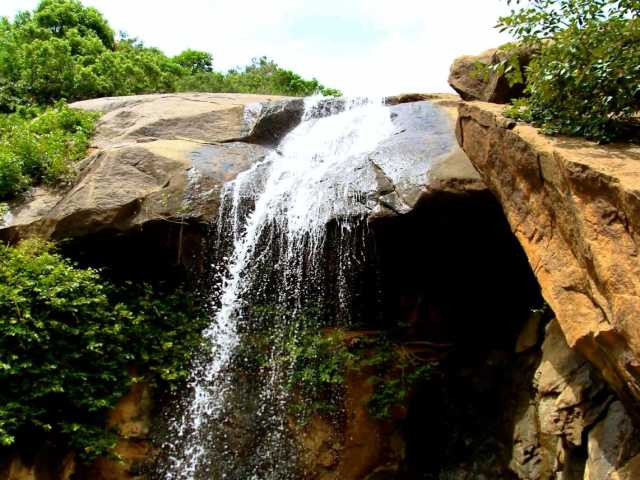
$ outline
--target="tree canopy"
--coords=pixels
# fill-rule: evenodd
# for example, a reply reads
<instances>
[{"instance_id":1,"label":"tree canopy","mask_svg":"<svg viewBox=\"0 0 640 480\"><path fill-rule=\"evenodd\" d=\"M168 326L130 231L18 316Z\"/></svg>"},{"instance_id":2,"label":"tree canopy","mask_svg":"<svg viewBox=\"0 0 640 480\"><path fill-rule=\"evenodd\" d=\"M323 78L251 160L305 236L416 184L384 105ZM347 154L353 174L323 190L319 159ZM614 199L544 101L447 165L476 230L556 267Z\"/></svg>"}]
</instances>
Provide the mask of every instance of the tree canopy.
<instances>
[{"instance_id":1,"label":"tree canopy","mask_svg":"<svg viewBox=\"0 0 640 480\"><path fill-rule=\"evenodd\" d=\"M13 111L21 105L38 104L50 104L61 99L71 101L99 97L186 90L265 93L301 96L319 93L334 95L339 91L324 88L316 79L307 80L263 57L249 66L224 73L213 71L213 58L210 53L188 49L171 58L158 49L145 46L142 41L122 35L117 38L103 15L94 8L84 6L77 0L42 0L33 12L19 12L13 21L6 18L0 19L0 111Z\"/></svg>"},{"instance_id":2,"label":"tree canopy","mask_svg":"<svg viewBox=\"0 0 640 480\"><path fill-rule=\"evenodd\" d=\"M509 32L522 43L535 46L538 52L526 70L526 98L517 101L508 114L540 126L546 133L582 136L604 142L623 138L634 130L634 124L640 105L640 0L531 0L525 3L518 0L506 0L514 7L510 15L500 18L498 25L500 30Z\"/></svg>"}]
</instances>

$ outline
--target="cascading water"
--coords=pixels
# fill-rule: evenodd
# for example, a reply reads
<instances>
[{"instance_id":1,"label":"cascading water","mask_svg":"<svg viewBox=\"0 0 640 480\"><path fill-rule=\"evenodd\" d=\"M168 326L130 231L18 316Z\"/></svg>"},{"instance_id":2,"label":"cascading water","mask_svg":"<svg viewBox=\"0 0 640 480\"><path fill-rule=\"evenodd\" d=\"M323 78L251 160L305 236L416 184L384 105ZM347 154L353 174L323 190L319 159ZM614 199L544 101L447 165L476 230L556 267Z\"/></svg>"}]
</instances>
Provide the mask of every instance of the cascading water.
<instances>
[{"instance_id":1,"label":"cascading water","mask_svg":"<svg viewBox=\"0 0 640 480\"><path fill-rule=\"evenodd\" d=\"M222 195L217 230L217 253L225 252L221 262L223 272L212 297L212 323L203 333L206 345L194 364L190 381L190 395L186 395L183 407L171 422L170 440L164 445L168 453L160 474L167 480L226 479L295 479L295 449L287 432L286 393L281 385L284 372L274 367L265 370L262 377L250 383L233 371L233 360L242 355L243 337L251 320L251 306L269 302L294 312L321 297L334 303L334 315L347 314L349 301L348 278L362 251L362 239L359 235L378 199L372 198L378 187L375 167L371 167L371 154L396 131L389 109L380 101L358 99L353 101L307 99L302 122L284 138L276 151L226 185ZM244 415L236 413L241 403ZM243 431L250 440L240 440ZM327 251L333 260L327 265Z\"/></svg>"}]
</instances>

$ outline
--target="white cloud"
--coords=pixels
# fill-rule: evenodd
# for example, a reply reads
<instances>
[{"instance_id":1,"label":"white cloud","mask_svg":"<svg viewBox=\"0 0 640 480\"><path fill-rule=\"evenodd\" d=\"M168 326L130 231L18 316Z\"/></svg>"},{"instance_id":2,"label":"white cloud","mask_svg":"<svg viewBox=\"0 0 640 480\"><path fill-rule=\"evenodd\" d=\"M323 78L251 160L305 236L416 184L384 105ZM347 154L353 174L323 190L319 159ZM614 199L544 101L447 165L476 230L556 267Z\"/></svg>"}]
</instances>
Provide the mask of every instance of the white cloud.
<instances>
[{"instance_id":1,"label":"white cloud","mask_svg":"<svg viewBox=\"0 0 640 480\"><path fill-rule=\"evenodd\" d=\"M124 30L143 39L147 44L157 46L172 55L187 47L212 51L217 68L223 69L247 63L254 56L267 55L283 66L309 77L314 76L327 85L336 87L353 94L373 93L390 94L406 91L448 91L446 80L451 62L458 55L478 52L509 40L492 28L500 14L507 11L505 0L323 0L184 0L180 2L161 0L84 0L85 4L95 6L102 11L117 30ZM327 31L325 36L312 27L315 18L325 22L331 16L341 28L353 24L358 31L348 32ZM29 9L35 7L37 0L2 0L0 15L12 15L18 8Z\"/></svg>"}]
</instances>

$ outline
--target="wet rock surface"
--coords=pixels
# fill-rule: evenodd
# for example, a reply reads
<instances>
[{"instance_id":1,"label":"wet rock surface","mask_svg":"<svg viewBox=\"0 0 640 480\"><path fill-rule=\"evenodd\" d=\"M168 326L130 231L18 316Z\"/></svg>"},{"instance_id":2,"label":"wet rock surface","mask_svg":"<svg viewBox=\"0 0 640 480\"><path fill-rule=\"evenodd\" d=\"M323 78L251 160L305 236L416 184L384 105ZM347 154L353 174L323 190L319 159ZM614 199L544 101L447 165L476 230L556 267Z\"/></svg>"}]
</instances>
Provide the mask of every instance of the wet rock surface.
<instances>
[{"instance_id":1,"label":"wet rock surface","mask_svg":"<svg viewBox=\"0 0 640 480\"><path fill-rule=\"evenodd\" d=\"M13 241L35 234L55 239L84 236L104 231L129 232L153 223L165 223L169 226L207 224L216 218L222 185L267 156L287 132L301 121L305 101L268 96L233 94L159 94L89 100L73 104L78 108L102 112L89 156L78 165L78 177L68 189L59 192L38 187L23 198L12 203L0 227L0 237ZM459 190L484 188L479 176L455 141L454 130L456 111L453 95L426 101L396 104L389 107L389 113L395 128L393 135L371 153L363 174L376 179L370 191L365 192L367 207L374 217L407 213L414 207L419 199L433 191L450 189ZM334 99L318 104L333 108L344 100Z\"/></svg>"}]
</instances>

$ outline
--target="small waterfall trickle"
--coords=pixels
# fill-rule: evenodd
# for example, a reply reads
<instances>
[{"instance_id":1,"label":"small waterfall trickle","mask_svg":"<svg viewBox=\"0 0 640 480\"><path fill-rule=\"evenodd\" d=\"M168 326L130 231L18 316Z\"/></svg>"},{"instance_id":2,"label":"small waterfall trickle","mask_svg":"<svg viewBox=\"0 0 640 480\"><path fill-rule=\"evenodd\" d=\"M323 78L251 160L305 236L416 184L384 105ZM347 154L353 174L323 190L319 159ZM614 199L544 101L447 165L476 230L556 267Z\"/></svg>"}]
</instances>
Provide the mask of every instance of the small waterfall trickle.
<instances>
[{"instance_id":1,"label":"small waterfall trickle","mask_svg":"<svg viewBox=\"0 0 640 480\"><path fill-rule=\"evenodd\" d=\"M349 280L355 264L363 261L365 220L377 201L371 196L377 187L375 171L368 165L370 153L394 131L388 108L379 100L335 100L307 99L302 122L284 138L276 151L226 185L222 194L215 242L223 270L211 296L212 322L203 333L205 345L193 365L189 388L181 408L172 419L170 437L164 446L168 456L161 470L165 480L226 479L286 480L295 478L295 448L288 432L286 404L288 393L281 387L284 371L274 366L263 371L263 375L249 382L234 370L233 362L242 356L243 338L251 329L251 307L258 304L274 304L289 312L297 312L312 303L331 303L333 317L348 316L350 297ZM288 316L284 314L276 333L284 332ZM235 412L241 403L244 414ZM250 438L240 440L242 434Z\"/></svg>"}]
</instances>

